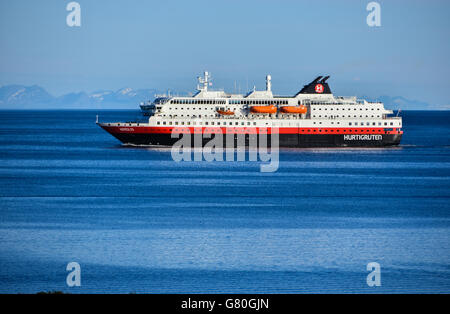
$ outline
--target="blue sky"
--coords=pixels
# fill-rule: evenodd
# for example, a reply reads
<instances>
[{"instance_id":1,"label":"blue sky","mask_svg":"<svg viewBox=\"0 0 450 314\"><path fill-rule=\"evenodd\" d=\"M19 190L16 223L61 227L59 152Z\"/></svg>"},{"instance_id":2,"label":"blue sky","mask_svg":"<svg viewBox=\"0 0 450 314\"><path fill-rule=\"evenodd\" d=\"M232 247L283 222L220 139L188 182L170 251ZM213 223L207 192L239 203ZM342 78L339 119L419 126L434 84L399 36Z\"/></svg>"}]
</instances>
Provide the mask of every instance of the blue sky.
<instances>
[{"instance_id":1,"label":"blue sky","mask_svg":"<svg viewBox=\"0 0 450 314\"><path fill-rule=\"evenodd\" d=\"M40 85L55 95L76 91L92 91L102 89L118 89L123 87L167 89L189 91L195 88L195 77L205 70L212 72L215 87L234 90L234 82L244 90L247 85L263 89L265 74L271 73L274 92L282 94L295 93L306 83L319 74L331 74L330 84L334 92L341 95L364 95L375 97L382 95L401 96L447 107L450 103L448 91L450 72L450 18L450 1L426 1L404 0L378 1L381 5L381 27L369 27L366 23L368 1L359 0L337 1L249 1L241 0L213 1L78 0L81 6L81 28L66 26L66 5L71 1L57 0L0 0L0 85L11 84Z\"/></svg>"}]
</instances>

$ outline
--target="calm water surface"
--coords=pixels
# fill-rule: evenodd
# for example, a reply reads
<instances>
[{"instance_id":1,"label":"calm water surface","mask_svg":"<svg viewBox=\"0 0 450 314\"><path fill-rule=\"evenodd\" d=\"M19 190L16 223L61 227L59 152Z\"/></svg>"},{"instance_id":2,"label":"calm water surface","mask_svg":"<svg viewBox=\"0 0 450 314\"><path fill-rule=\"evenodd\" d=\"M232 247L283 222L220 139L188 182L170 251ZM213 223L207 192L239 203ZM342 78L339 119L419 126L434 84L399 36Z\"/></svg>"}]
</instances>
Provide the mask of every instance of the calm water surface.
<instances>
[{"instance_id":1,"label":"calm water surface","mask_svg":"<svg viewBox=\"0 0 450 314\"><path fill-rule=\"evenodd\" d=\"M403 112L405 136L400 147L381 149L290 149L280 151L280 167L276 173L260 173L259 162L173 162L169 150L162 148L133 148L121 146L119 142L95 125L96 113L104 121L132 120L138 116L138 111L0 111L0 292L25 293L53 290L72 292L141 293L199 293L232 292L240 293L357 292L450 292L450 112ZM76 260L81 266L82 287L66 287L66 264ZM381 266L382 287L368 287L366 264L377 261Z\"/></svg>"}]
</instances>

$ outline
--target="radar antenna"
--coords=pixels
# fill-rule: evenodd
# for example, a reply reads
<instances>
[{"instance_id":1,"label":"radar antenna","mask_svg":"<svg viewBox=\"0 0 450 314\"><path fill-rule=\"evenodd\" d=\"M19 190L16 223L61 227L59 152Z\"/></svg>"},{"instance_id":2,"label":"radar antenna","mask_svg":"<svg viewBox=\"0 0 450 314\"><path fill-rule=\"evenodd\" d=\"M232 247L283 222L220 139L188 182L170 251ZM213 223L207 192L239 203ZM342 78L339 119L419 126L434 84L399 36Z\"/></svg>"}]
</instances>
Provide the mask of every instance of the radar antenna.
<instances>
[{"instance_id":1,"label":"radar antenna","mask_svg":"<svg viewBox=\"0 0 450 314\"><path fill-rule=\"evenodd\" d=\"M197 77L199 84L197 85L197 89L200 91L206 91L208 90L208 86L210 86L212 85L211 78L209 72L205 71L204 73L204 77Z\"/></svg>"}]
</instances>

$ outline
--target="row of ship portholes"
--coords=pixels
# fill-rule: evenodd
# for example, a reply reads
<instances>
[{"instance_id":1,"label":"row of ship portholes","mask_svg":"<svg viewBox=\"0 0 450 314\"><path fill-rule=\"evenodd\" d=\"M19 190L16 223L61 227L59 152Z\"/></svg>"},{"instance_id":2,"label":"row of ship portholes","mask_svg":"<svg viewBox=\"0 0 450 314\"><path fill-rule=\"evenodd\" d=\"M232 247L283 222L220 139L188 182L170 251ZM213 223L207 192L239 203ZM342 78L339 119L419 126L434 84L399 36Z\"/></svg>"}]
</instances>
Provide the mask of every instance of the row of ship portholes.
<instances>
[{"instance_id":1,"label":"row of ship portholes","mask_svg":"<svg viewBox=\"0 0 450 314\"><path fill-rule=\"evenodd\" d=\"M330 116L324 115L324 118L344 118L347 116L343 115L340 115ZM372 118L381 118L380 114L375 116L373 115L369 117ZM317 118L322 118L322 116L321 115L315 116L317 115L312 115L313 118L319 117ZM361 118L364 118L364 116L362 115L358 116ZM352 116L350 115L348 115L348 118L352 118ZM353 118L357 118L357 115L354 115ZM366 114L365 118L369 118L368 114L367 116Z\"/></svg>"},{"instance_id":2,"label":"row of ship portholes","mask_svg":"<svg viewBox=\"0 0 450 314\"><path fill-rule=\"evenodd\" d=\"M384 132L384 130L380 128L378 130L372 129L341 129L333 130L323 129L325 130L319 129L314 129L312 130L310 129L306 131L309 133L321 132L326 133L365 133L376 132L380 133Z\"/></svg>"},{"instance_id":3,"label":"row of ship portholes","mask_svg":"<svg viewBox=\"0 0 450 314\"><path fill-rule=\"evenodd\" d=\"M250 126L251 122L224 122L226 121L218 122L205 122L203 123L199 121L198 124L200 126L204 125L205 126L211 125L224 126L237 126L241 125L242 126L246 126L244 125ZM170 126L175 125L184 125L191 126L191 121L183 122L184 121L178 122L169 122L163 121L162 124L160 120L155 123L158 125L166 125ZM297 125L287 124L283 124L279 125L277 123L272 125L274 127L300 127ZM368 121L365 125L362 121L359 126L363 127L365 126L370 127L370 123ZM192 122L192 126L197 126L197 122ZM382 127L381 121L379 122L377 127ZM384 126L388 126L388 122L384 122ZM390 122L389 125L394 126L394 122ZM377 123L374 122L371 124L375 127ZM347 125L352 126L353 123L349 122ZM257 124L256 122L252 122L255 127ZM355 122L354 125L358 127L358 123ZM270 125L266 121L266 126ZM317 122L313 122L314 126ZM322 121L317 123L322 124ZM400 122L398 125L400 126Z\"/></svg>"},{"instance_id":4,"label":"row of ship portholes","mask_svg":"<svg viewBox=\"0 0 450 314\"><path fill-rule=\"evenodd\" d=\"M380 128L378 129L342 129L338 130L318 129L314 129L302 130L297 134L312 133L319 133L340 134L344 134L353 133L358 134L362 133L377 134L387 134L388 130ZM168 131L172 132L181 132L189 130L189 127L175 127L173 128L169 128ZM203 132L207 132L214 133L214 130L220 129L220 127L205 127ZM231 130L232 131L247 129L246 127L232 127ZM264 129L263 127L259 132L263 131ZM255 130L254 128L247 130ZM397 129L393 129L394 132Z\"/></svg>"},{"instance_id":5,"label":"row of ship portholes","mask_svg":"<svg viewBox=\"0 0 450 314\"><path fill-rule=\"evenodd\" d=\"M311 111L322 110L322 108L311 108ZM353 110L357 110L357 108L349 108L347 110L349 111ZM369 108L364 108L365 111L369 111ZM345 108L341 108L341 110L344 111L347 109ZM374 108L370 108L371 111L373 111L376 109ZM336 111L339 111L340 109L340 108L336 108ZM327 112L328 108L324 108L325 112L326 110ZM363 108L360 108L360 111L363 111ZM378 112L380 109L380 108L376 108ZM329 108L332 112L333 108Z\"/></svg>"}]
</instances>

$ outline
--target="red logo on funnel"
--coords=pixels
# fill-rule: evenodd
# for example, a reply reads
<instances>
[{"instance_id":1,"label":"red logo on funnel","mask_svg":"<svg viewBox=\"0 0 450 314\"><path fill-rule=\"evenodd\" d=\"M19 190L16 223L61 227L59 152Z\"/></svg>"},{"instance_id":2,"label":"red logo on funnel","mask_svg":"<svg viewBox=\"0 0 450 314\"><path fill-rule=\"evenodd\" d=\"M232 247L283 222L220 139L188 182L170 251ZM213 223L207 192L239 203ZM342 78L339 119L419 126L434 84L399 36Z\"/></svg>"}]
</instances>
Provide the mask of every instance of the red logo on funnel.
<instances>
[{"instance_id":1,"label":"red logo on funnel","mask_svg":"<svg viewBox=\"0 0 450 314\"><path fill-rule=\"evenodd\" d=\"M318 93L323 93L324 89L323 85L321 84L317 84L315 87L315 92Z\"/></svg>"}]
</instances>

